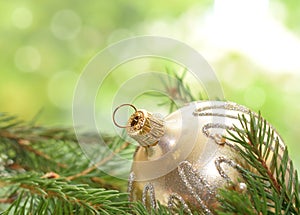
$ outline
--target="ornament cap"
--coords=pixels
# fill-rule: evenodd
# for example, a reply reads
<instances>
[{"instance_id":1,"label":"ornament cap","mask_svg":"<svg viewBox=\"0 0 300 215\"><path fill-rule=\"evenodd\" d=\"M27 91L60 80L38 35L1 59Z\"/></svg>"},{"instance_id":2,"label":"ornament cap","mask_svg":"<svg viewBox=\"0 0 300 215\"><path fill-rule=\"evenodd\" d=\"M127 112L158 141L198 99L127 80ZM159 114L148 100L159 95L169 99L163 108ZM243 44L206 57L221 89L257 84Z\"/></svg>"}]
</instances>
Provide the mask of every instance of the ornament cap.
<instances>
[{"instance_id":1,"label":"ornament cap","mask_svg":"<svg viewBox=\"0 0 300 215\"><path fill-rule=\"evenodd\" d=\"M127 105L133 108L135 111L130 117L128 121L126 126L121 126L117 124L115 120L114 121L115 125L122 128L126 128L126 130L129 136L136 140L140 145L146 147L156 145L165 132L165 128L164 121L159 115L153 114L143 109L136 109L133 105L129 104L124 104L115 109L114 114L115 116L115 113L119 108Z\"/></svg>"},{"instance_id":2,"label":"ornament cap","mask_svg":"<svg viewBox=\"0 0 300 215\"><path fill-rule=\"evenodd\" d=\"M134 114L132 114L128 121L128 125L126 129L129 136L136 140L141 146L151 146L156 144L164 134L164 122L162 118L147 111L142 109L138 109Z\"/></svg>"}]
</instances>

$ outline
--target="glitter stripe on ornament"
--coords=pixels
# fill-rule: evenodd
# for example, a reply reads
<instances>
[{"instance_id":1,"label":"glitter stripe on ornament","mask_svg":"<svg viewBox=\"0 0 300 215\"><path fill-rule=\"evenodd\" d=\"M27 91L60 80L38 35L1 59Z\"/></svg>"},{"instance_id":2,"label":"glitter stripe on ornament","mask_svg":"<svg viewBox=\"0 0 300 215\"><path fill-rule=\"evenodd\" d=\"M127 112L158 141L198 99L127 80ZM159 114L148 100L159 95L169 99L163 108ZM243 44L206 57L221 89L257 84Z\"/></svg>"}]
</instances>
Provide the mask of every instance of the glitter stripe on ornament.
<instances>
[{"instance_id":1,"label":"glitter stripe on ornament","mask_svg":"<svg viewBox=\"0 0 300 215\"><path fill-rule=\"evenodd\" d=\"M211 196L212 192L206 180L198 174L197 173L193 168L191 163L187 161L183 161L179 164L178 168L178 172L180 177L184 183L184 184L188 190L197 201L200 205L203 211L206 215L210 215L214 214L212 212L197 193L196 188L198 188L202 191L204 192L208 192L210 195L207 196ZM196 180L199 184L195 184ZM206 188L206 191L203 189ZM190 183L193 182L195 182L194 183Z\"/></svg>"},{"instance_id":2,"label":"glitter stripe on ornament","mask_svg":"<svg viewBox=\"0 0 300 215\"><path fill-rule=\"evenodd\" d=\"M135 178L135 176L134 172L131 172L129 176L128 182L128 186L127 191L129 194L129 201L132 201L132 194L133 186Z\"/></svg>"},{"instance_id":3,"label":"glitter stripe on ornament","mask_svg":"<svg viewBox=\"0 0 300 215\"><path fill-rule=\"evenodd\" d=\"M211 103L221 103L221 105L217 105L207 106L201 107L196 110L195 110L193 114L196 116L205 116L206 114L207 113L202 113L207 110L219 109L226 110L230 110L240 112L247 114L250 114L251 112L250 110L244 107L234 103L228 102L208 102ZM218 114L213 116L217 116L233 118L237 118L237 116L224 114L216 113L213 114Z\"/></svg>"},{"instance_id":4,"label":"glitter stripe on ornament","mask_svg":"<svg viewBox=\"0 0 300 215\"><path fill-rule=\"evenodd\" d=\"M237 113L231 114L222 114L214 112L206 112L204 111L215 110L221 110L225 111L228 110L232 111L241 112L242 114L246 114L245 117L249 116L250 113L258 119L259 115L240 105L230 102L221 102L215 101L217 102L209 102L209 104L216 103L224 103L220 105L216 104L202 107L196 109L193 113L194 116L206 116L221 117L225 117L238 120L239 118ZM212 123L206 124L202 127L202 129L203 133L208 137L213 139L217 144L221 145L225 144L231 147L235 146L224 139L222 136L224 136L225 135L217 134L211 134L208 129L218 128L222 128L228 130L235 131L235 128L232 126L228 126L221 124L215 123L217 124ZM267 121L266 124L266 130L270 129L271 132L273 132L273 139L276 140L278 137L279 147L281 151L278 155L279 161L281 161L283 152L285 150L285 146L283 143L283 141L274 128ZM274 153L276 141L271 141L273 142L268 146L273 153ZM249 119L247 119L247 123L249 124L250 123ZM287 170L291 169L290 168L288 164ZM239 124L239 122L236 123ZM266 145L266 143L263 144Z\"/></svg>"},{"instance_id":5,"label":"glitter stripe on ornament","mask_svg":"<svg viewBox=\"0 0 300 215\"><path fill-rule=\"evenodd\" d=\"M155 190L153 185L151 184L153 183L147 183L144 188L143 190L142 197L142 201L145 206L148 204L146 204L147 198L148 195L150 198L150 204L151 208L156 209L156 205Z\"/></svg>"},{"instance_id":6,"label":"glitter stripe on ornament","mask_svg":"<svg viewBox=\"0 0 300 215\"><path fill-rule=\"evenodd\" d=\"M183 207L184 210L187 214L192 215L192 213L189 207L184 200L179 194L175 193L171 193L168 198L168 208L172 210L176 206L174 202L174 200L176 200L180 202Z\"/></svg>"},{"instance_id":7,"label":"glitter stripe on ornament","mask_svg":"<svg viewBox=\"0 0 300 215\"><path fill-rule=\"evenodd\" d=\"M241 172L242 168L242 167L232 160L228 159L224 157L218 157L215 161L215 165L221 177L222 177L228 181L233 181L230 178L225 172L221 166L221 163L225 163L232 167L233 169L234 167L237 171Z\"/></svg>"},{"instance_id":8,"label":"glitter stripe on ornament","mask_svg":"<svg viewBox=\"0 0 300 215\"><path fill-rule=\"evenodd\" d=\"M227 110L232 111L241 112L242 114L246 114L246 116L249 116L250 112L254 117L258 118L260 116L259 115L240 105L230 102L211 101L213 102L207 102L210 104L214 103L213 105L210 105L202 107L196 109L193 113L194 116L206 116L225 117L239 120L238 115L240 114L235 113L234 115L232 114L222 114L214 112L206 112L204 111L213 110L217 110L219 109L225 111ZM285 150L285 146L282 139L278 134L274 128L267 122L266 121L267 128L270 128L273 132L274 130L274 139L278 138L279 140L279 145L281 150ZM216 104L215 103L222 103L220 105ZM249 120L246 121L249 123Z\"/></svg>"},{"instance_id":9,"label":"glitter stripe on ornament","mask_svg":"<svg viewBox=\"0 0 300 215\"><path fill-rule=\"evenodd\" d=\"M224 145L226 143L226 139L222 136L224 135L218 133L214 134L210 133L209 130L210 129L214 129L214 128L218 129L219 128L229 130L234 130L234 127L228 125L216 123L207 123L209 124L205 124L202 128L202 132L208 137L214 140L217 144L222 145ZM232 144L229 145L232 146Z\"/></svg>"}]
</instances>

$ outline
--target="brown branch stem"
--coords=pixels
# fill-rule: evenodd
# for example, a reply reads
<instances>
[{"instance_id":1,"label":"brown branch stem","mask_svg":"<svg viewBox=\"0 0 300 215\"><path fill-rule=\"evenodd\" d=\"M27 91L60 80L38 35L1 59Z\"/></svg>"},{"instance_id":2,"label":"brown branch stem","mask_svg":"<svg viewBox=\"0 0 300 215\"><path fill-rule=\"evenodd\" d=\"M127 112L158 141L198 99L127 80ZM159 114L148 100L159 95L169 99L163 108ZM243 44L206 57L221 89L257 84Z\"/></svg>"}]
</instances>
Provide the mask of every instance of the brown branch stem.
<instances>
[{"instance_id":1,"label":"brown branch stem","mask_svg":"<svg viewBox=\"0 0 300 215\"><path fill-rule=\"evenodd\" d=\"M112 153L95 164L79 173L75 174L76 175L69 176L65 179L69 180L73 180L79 177L85 176L86 175L94 170L100 166L106 163L113 158L113 156L117 153L118 153L126 148L129 144L130 143L126 142L119 147L120 148L115 149Z\"/></svg>"},{"instance_id":2,"label":"brown branch stem","mask_svg":"<svg viewBox=\"0 0 300 215\"><path fill-rule=\"evenodd\" d=\"M261 158L259 158L259 162L261 162L262 166L266 169L268 177L269 177L273 184L277 192L280 193L281 191L281 187L279 183L278 185L278 183L271 171L264 160Z\"/></svg>"},{"instance_id":3,"label":"brown branch stem","mask_svg":"<svg viewBox=\"0 0 300 215\"><path fill-rule=\"evenodd\" d=\"M33 153L38 156L50 161L53 161L53 159L48 155L44 153L43 152L36 149L31 146L31 141L17 136L12 133L11 133L7 131L1 131L0 133L0 137L3 137L13 141L17 142L19 146L25 150ZM65 168L67 168L67 166L68 165L57 162L56 164L60 167Z\"/></svg>"},{"instance_id":4,"label":"brown branch stem","mask_svg":"<svg viewBox=\"0 0 300 215\"><path fill-rule=\"evenodd\" d=\"M281 187L280 185L275 178L271 171L266 162L261 155L261 153L259 151L250 140L248 143L250 146L251 144L252 150L256 154L258 158L257 158L258 160L262 165L267 172L268 177L269 177L272 182L274 187L279 194L281 191ZM250 139L249 136L248 139Z\"/></svg>"}]
</instances>

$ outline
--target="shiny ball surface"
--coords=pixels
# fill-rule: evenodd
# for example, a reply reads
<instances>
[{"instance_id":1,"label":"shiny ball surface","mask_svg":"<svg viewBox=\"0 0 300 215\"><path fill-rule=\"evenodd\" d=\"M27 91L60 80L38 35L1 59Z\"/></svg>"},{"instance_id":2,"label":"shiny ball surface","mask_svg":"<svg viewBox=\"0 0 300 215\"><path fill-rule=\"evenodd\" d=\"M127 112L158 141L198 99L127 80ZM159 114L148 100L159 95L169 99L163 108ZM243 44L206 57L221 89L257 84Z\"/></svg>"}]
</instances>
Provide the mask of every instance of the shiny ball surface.
<instances>
[{"instance_id":1,"label":"shiny ball surface","mask_svg":"<svg viewBox=\"0 0 300 215\"><path fill-rule=\"evenodd\" d=\"M190 213L193 209L205 214L213 214L219 204L216 196L218 189L223 188L231 182L238 183L237 179L241 177L237 167L249 169L246 163L238 153L234 150L234 144L223 137L228 135L227 130L234 131L234 126L240 126L238 116L243 114L248 119L250 110L244 107L231 102L211 101L197 102L190 103L167 116L163 119L164 123L164 134L155 145L138 147L134 156L134 160L128 186L131 201L141 200L148 208L155 208L157 200L162 204L172 208L179 204L183 205L186 213ZM239 183L239 187L243 193L247 188L244 183ZM283 143L280 138L280 144L284 147Z\"/></svg>"}]
</instances>

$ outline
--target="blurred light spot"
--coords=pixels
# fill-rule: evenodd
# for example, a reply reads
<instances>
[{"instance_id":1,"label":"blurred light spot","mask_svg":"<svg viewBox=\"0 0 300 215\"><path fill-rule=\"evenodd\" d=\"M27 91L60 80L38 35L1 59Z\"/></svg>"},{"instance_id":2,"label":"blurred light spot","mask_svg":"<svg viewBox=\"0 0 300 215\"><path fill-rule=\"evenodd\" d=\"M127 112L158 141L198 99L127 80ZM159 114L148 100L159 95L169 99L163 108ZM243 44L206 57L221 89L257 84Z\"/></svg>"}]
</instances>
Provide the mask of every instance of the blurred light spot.
<instances>
[{"instance_id":1,"label":"blurred light spot","mask_svg":"<svg viewBox=\"0 0 300 215\"><path fill-rule=\"evenodd\" d=\"M287 11L283 2L277 1L270 1L270 8L272 12L273 16L275 19L284 23L286 21L287 17Z\"/></svg>"},{"instance_id":2,"label":"blurred light spot","mask_svg":"<svg viewBox=\"0 0 300 215\"><path fill-rule=\"evenodd\" d=\"M290 95L294 95L298 97L297 93L298 94L300 94L300 87L299 82L300 84L300 79L299 75L298 77L296 76L292 76L294 77L287 79L284 83L283 81L283 85L281 86L284 92Z\"/></svg>"},{"instance_id":3,"label":"blurred light spot","mask_svg":"<svg viewBox=\"0 0 300 215\"><path fill-rule=\"evenodd\" d=\"M223 21L231 21L235 23L239 23L242 21L246 21L245 25L246 24L262 17L266 15L267 13L268 8L269 0L215 0L214 7L214 11L221 19L221 17L226 20ZM242 19L242 20L236 18L238 17ZM255 10L255 16L253 13Z\"/></svg>"},{"instance_id":4,"label":"blurred light spot","mask_svg":"<svg viewBox=\"0 0 300 215\"><path fill-rule=\"evenodd\" d=\"M262 107L265 102L266 96L265 92L262 88L254 86L249 88L245 91L244 98L244 100L247 106L251 107L252 108L258 109Z\"/></svg>"},{"instance_id":5,"label":"blurred light spot","mask_svg":"<svg viewBox=\"0 0 300 215\"><path fill-rule=\"evenodd\" d=\"M240 90L245 89L252 85L254 81L255 73L250 70L252 69L247 68L242 64L235 63L233 59L227 63L221 65L220 72L219 72L221 80L227 85L235 90ZM247 73L247 75L244 74Z\"/></svg>"},{"instance_id":6,"label":"blurred light spot","mask_svg":"<svg viewBox=\"0 0 300 215\"><path fill-rule=\"evenodd\" d=\"M84 26L83 26L80 32L76 38L76 42L75 40L72 47L73 48L75 53L80 56L84 56L93 54L98 51L101 46L103 42L103 37L98 29L90 27Z\"/></svg>"},{"instance_id":7,"label":"blurred light spot","mask_svg":"<svg viewBox=\"0 0 300 215\"><path fill-rule=\"evenodd\" d=\"M109 35L108 42L108 44L111 45L113 43L115 43L121 40L129 38L133 36L133 33L126 29L118 29L114 31Z\"/></svg>"},{"instance_id":8,"label":"blurred light spot","mask_svg":"<svg viewBox=\"0 0 300 215\"><path fill-rule=\"evenodd\" d=\"M81 20L77 13L76 13L72 10L62 10L58 12L57 12L52 19L51 26L51 30L55 37L62 40L68 40L74 38L80 32L81 26Z\"/></svg>"},{"instance_id":9,"label":"blurred light spot","mask_svg":"<svg viewBox=\"0 0 300 215\"><path fill-rule=\"evenodd\" d=\"M65 71L56 74L51 78L48 84L48 95L51 102L56 106L62 109L71 109L72 107L73 92L75 88L77 81L78 77L76 73L69 71Z\"/></svg>"},{"instance_id":10,"label":"blurred light spot","mask_svg":"<svg viewBox=\"0 0 300 215\"><path fill-rule=\"evenodd\" d=\"M18 69L19 69L26 72L31 72L36 70L40 67L41 61L41 56L39 51L35 48L31 46L25 46L18 49L15 54L15 63Z\"/></svg>"},{"instance_id":11,"label":"blurred light spot","mask_svg":"<svg viewBox=\"0 0 300 215\"><path fill-rule=\"evenodd\" d=\"M12 14L12 22L17 28L24 29L29 27L32 23L33 15L32 17L32 12L27 8L23 7L19 7L14 10Z\"/></svg>"},{"instance_id":12,"label":"blurred light spot","mask_svg":"<svg viewBox=\"0 0 300 215\"><path fill-rule=\"evenodd\" d=\"M272 17L269 7L269 0L215 0L213 13L210 14L206 20L205 26L199 26L194 28L201 28L203 33L200 37L206 36L206 43L218 48L219 51L225 50L227 51L234 50L245 55L258 64L267 69L273 72L289 71L290 72L299 73L300 69L300 63L299 59L300 53L300 41L298 37L290 31L282 24Z\"/></svg>"},{"instance_id":13,"label":"blurred light spot","mask_svg":"<svg viewBox=\"0 0 300 215\"><path fill-rule=\"evenodd\" d=\"M125 29L118 29L111 33L107 41L107 44L110 45L114 43L118 42L122 40L127 39L133 36L133 34L129 31ZM109 51L114 57L121 58L125 58L123 57L128 56L128 53L130 53L134 52L137 48L136 44L133 42L129 45L127 46L122 48L114 49L109 49Z\"/></svg>"},{"instance_id":14,"label":"blurred light spot","mask_svg":"<svg viewBox=\"0 0 300 215\"><path fill-rule=\"evenodd\" d=\"M172 37L174 34L172 25L173 24L169 22L164 20L156 20L151 26L147 27L148 29L147 33L152 34L157 34L159 31L159 35L162 35L168 37ZM179 32L181 31L177 29L176 33L175 32L176 36L178 34L177 32Z\"/></svg>"}]
</instances>

